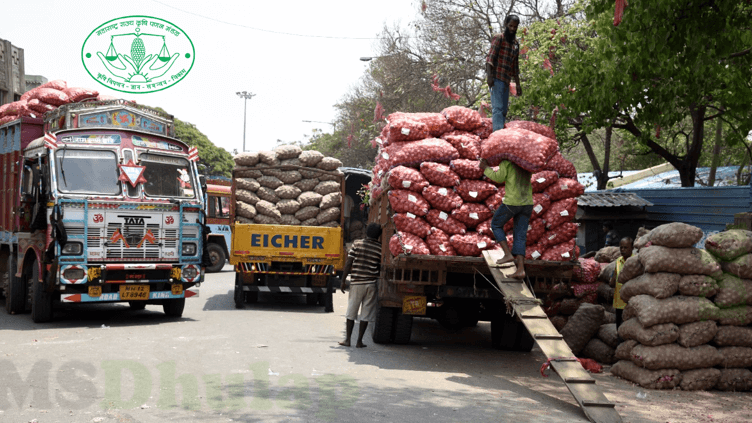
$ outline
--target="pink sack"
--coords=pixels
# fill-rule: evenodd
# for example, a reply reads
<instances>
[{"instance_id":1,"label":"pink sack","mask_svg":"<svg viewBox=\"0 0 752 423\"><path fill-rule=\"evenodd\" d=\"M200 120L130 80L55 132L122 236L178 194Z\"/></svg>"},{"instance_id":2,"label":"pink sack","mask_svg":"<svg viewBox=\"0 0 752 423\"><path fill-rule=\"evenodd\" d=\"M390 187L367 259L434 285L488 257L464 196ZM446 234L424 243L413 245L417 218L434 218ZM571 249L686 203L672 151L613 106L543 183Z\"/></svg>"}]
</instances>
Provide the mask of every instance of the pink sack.
<instances>
[{"instance_id":1,"label":"pink sack","mask_svg":"<svg viewBox=\"0 0 752 423\"><path fill-rule=\"evenodd\" d=\"M453 187L459 185L460 181L460 177L447 165L433 162L425 162L420 164L420 173L433 185L445 187Z\"/></svg>"},{"instance_id":2,"label":"pink sack","mask_svg":"<svg viewBox=\"0 0 752 423\"><path fill-rule=\"evenodd\" d=\"M477 180L482 178L484 174L479 165L479 160L457 159L450 162L450 168L459 176L464 179L473 179Z\"/></svg>"},{"instance_id":3,"label":"pink sack","mask_svg":"<svg viewBox=\"0 0 752 423\"><path fill-rule=\"evenodd\" d=\"M68 86L67 87L67 82L63 80L53 80L39 86L38 88L48 88L56 90L61 91L65 90Z\"/></svg>"},{"instance_id":4,"label":"pink sack","mask_svg":"<svg viewBox=\"0 0 752 423\"><path fill-rule=\"evenodd\" d=\"M541 219L534 219L529 222L528 227L526 238L526 245L530 246L538 242L546 232L545 226L545 222ZM513 234L513 219L510 219L503 228L504 232L509 234Z\"/></svg>"},{"instance_id":5,"label":"pink sack","mask_svg":"<svg viewBox=\"0 0 752 423\"><path fill-rule=\"evenodd\" d=\"M437 138L431 138L419 141L411 142L404 146L391 157L391 162L392 166L401 165L419 165L424 162L447 162L459 158L459 154L455 148L448 142Z\"/></svg>"},{"instance_id":6,"label":"pink sack","mask_svg":"<svg viewBox=\"0 0 752 423\"><path fill-rule=\"evenodd\" d=\"M577 209L577 198L568 198L552 203L550 208L546 211L542 218L546 221L546 226L548 229L557 227L558 226L565 222L571 221L574 219Z\"/></svg>"},{"instance_id":7,"label":"pink sack","mask_svg":"<svg viewBox=\"0 0 752 423\"><path fill-rule=\"evenodd\" d=\"M576 259L577 253L574 238L564 243L559 244L546 250L546 251L541 258L542 260L553 261L571 261Z\"/></svg>"},{"instance_id":8,"label":"pink sack","mask_svg":"<svg viewBox=\"0 0 752 423\"><path fill-rule=\"evenodd\" d=\"M577 172L574 165L569 161L562 156L560 152L557 152L548 162L544 167L545 170L549 170L556 171L560 177L565 178L577 178Z\"/></svg>"},{"instance_id":9,"label":"pink sack","mask_svg":"<svg viewBox=\"0 0 752 423\"><path fill-rule=\"evenodd\" d=\"M56 89L48 88L40 88L35 89L31 99L36 98L42 102L56 106L60 106L66 104L70 102L67 95L62 91Z\"/></svg>"},{"instance_id":10,"label":"pink sack","mask_svg":"<svg viewBox=\"0 0 752 423\"><path fill-rule=\"evenodd\" d=\"M497 192L497 187L494 185L488 182L477 180L463 179L457 187L455 188L460 197L466 202L471 203L480 203L492 195Z\"/></svg>"},{"instance_id":11,"label":"pink sack","mask_svg":"<svg viewBox=\"0 0 752 423\"><path fill-rule=\"evenodd\" d=\"M407 115L403 114L388 124L386 134L386 139L388 143L403 141L412 141L421 140L429 137L430 135L427 125L421 122L412 119Z\"/></svg>"},{"instance_id":12,"label":"pink sack","mask_svg":"<svg viewBox=\"0 0 752 423\"><path fill-rule=\"evenodd\" d=\"M518 128L523 129L534 132L552 139L556 140L555 131L549 127L539 123L526 121L512 121L505 123L505 128Z\"/></svg>"},{"instance_id":13,"label":"pink sack","mask_svg":"<svg viewBox=\"0 0 752 423\"><path fill-rule=\"evenodd\" d=\"M18 116L21 111L27 107L27 100L20 100L3 105L3 112L0 116Z\"/></svg>"},{"instance_id":14,"label":"pink sack","mask_svg":"<svg viewBox=\"0 0 752 423\"><path fill-rule=\"evenodd\" d=\"M532 188L534 193L540 193L544 192L546 188L555 183L559 178L558 174L554 171L545 170L536 173L532 175L531 180Z\"/></svg>"},{"instance_id":15,"label":"pink sack","mask_svg":"<svg viewBox=\"0 0 752 423\"><path fill-rule=\"evenodd\" d=\"M118 98L112 96L100 93L97 97L97 101L104 101L115 100Z\"/></svg>"},{"instance_id":16,"label":"pink sack","mask_svg":"<svg viewBox=\"0 0 752 423\"><path fill-rule=\"evenodd\" d=\"M548 249L554 246L569 241L575 237L580 226L572 222L565 222L558 226L545 232L538 242L542 247Z\"/></svg>"},{"instance_id":17,"label":"pink sack","mask_svg":"<svg viewBox=\"0 0 752 423\"><path fill-rule=\"evenodd\" d=\"M465 224L469 228L474 228L482 222L492 217L494 212L491 212L485 204L475 203L465 203L458 209L453 210L451 213L452 217Z\"/></svg>"},{"instance_id":18,"label":"pink sack","mask_svg":"<svg viewBox=\"0 0 752 423\"><path fill-rule=\"evenodd\" d=\"M491 118L482 118L482 125L478 128L473 131L474 134L479 136L482 140L488 138L493 131L493 124Z\"/></svg>"},{"instance_id":19,"label":"pink sack","mask_svg":"<svg viewBox=\"0 0 752 423\"><path fill-rule=\"evenodd\" d=\"M566 198L579 197L584 193L585 187L576 180L562 177L553 184L548 187L544 192L546 194L550 197L551 201L555 201Z\"/></svg>"},{"instance_id":20,"label":"pink sack","mask_svg":"<svg viewBox=\"0 0 752 423\"><path fill-rule=\"evenodd\" d=\"M450 241L452 245L457 253L457 255L475 257L480 256L483 250L491 249L495 243L493 239L487 236L481 235L476 232L470 232L464 235L452 235Z\"/></svg>"},{"instance_id":21,"label":"pink sack","mask_svg":"<svg viewBox=\"0 0 752 423\"><path fill-rule=\"evenodd\" d=\"M406 113L396 112L389 115L387 119L390 123L400 119L407 119L424 124L426 126L430 136L437 137L452 130L453 128L444 115L440 113Z\"/></svg>"},{"instance_id":22,"label":"pink sack","mask_svg":"<svg viewBox=\"0 0 752 423\"><path fill-rule=\"evenodd\" d=\"M56 107L42 102L37 99L32 99L28 101L27 106L30 109L38 113L42 114L56 109Z\"/></svg>"},{"instance_id":23,"label":"pink sack","mask_svg":"<svg viewBox=\"0 0 752 423\"><path fill-rule=\"evenodd\" d=\"M15 115L6 115L2 117L0 117L0 125L3 125L7 123L15 120L19 118L19 116Z\"/></svg>"},{"instance_id":24,"label":"pink sack","mask_svg":"<svg viewBox=\"0 0 752 423\"><path fill-rule=\"evenodd\" d=\"M480 138L476 135L469 132L459 131L451 131L441 136L441 138L449 142L457 149L460 155L460 158L474 160L478 160L481 151L480 148Z\"/></svg>"},{"instance_id":25,"label":"pink sack","mask_svg":"<svg viewBox=\"0 0 752 423\"><path fill-rule=\"evenodd\" d=\"M449 213L434 209L431 209L426 216L426 220L433 226L438 228L450 235L459 234L463 234L467 232L467 228L465 224L455 219Z\"/></svg>"},{"instance_id":26,"label":"pink sack","mask_svg":"<svg viewBox=\"0 0 752 423\"><path fill-rule=\"evenodd\" d=\"M587 284L591 284L596 283L601 270L600 264L593 259L587 258L579 258L578 260L581 266L573 268L573 275L577 280Z\"/></svg>"},{"instance_id":27,"label":"pink sack","mask_svg":"<svg viewBox=\"0 0 752 423\"><path fill-rule=\"evenodd\" d=\"M481 146L481 157L485 158L491 166L496 166L503 160L509 160L524 169L533 173L541 170L548 161L558 150L558 144L553 139L545 137L533 132L522 129L502 129L492 133L489 137Z\"/></svg>"},{"instance_id":28,"label":"pink sack","mask_svg":"<svg viewBox=\"0 0 752 423\"><path fill-rule=\"evenodd\" d=\"M425 216L430 208L429 203L423 198L421 194L415 192L404 190L389 190L388 195L390 204L395 213L405 213L409 212L418 216Z\"/></svg>"},{"instance_id":29,"label":"pink sack","mask_svg":"<svg viewBox=\"0 0 752 423\"><path fill-rule=\"evenodd\" d=\"M505 195L505 189L502 185L502 187L498 187L498 191L497 191L492 195L486 199L485 203L491 211L495 212L502 203Z\"/></svg>"},{"instance_id":30,"label":"pink sack","mask_svg":"<svg viewBox=\"0 0 752 423\"><path fill-rule=\"evenodd\" d=\"M463 202L461 197L453 189L449 188L430 185L423 190L422 195L426 199L433 209L449 212L462 206Z\"/></svg>"},{"instance_id":31,"label":"pink sack","mask_svg":"<svg viewBox=\"0 0 752 423\"><path fill-rule=\"evenodd\" d=\"M400 166L398 166L390 170L387 182L392 188L399 189L404 189L421 193L429 184L423 175L416 169Z\"/></svg>"},{"instance_id":32,"label":"pink sack","mask_svg":"<svg viewBox=\"0 0 752 423\"><path fill-rule=\"evenodd\" d=\"M490 218L480 223L476 228L476 232L480 233L479 234L488 236L492 238L495 238L491 227L492 218Z\"/></svg>"},{"instance_id":33,"label":"pink sack","mask_svg":"<svg viewBox=\"0 0 752 423\"><path fill-rule=\"evenodd\" d=\"M389 243L390 252L395 256L402 254L407 255L429 255L430 253L428 247L424 241L415 235L398 231L398 232L393 235Z\"/></svg>"},{"instance_id":34,"label":"pink sack","mask_svg":"<svg viewBox=\"0 0 752 423\"><path fill-rule=\"evenodd\" d=\"M472 131L478 128L483 124L482 117L479 112L462 106L451 106L444 109L441 113L445 116L447 120L455 129L468 131Z\"/></svg>"},{"instance_id":35,"label":"pink sack","mask_svg":"<svg viewBox=\"0 0 752 423\"><path fill-rule=\"evenodd\" d=\"M438 228L432 227L430 233L426 238L426 242L432 255L443 256L456 256L457 254L450 241L450 235Z\"/></svg>"},{"instance_id":36,"label":"pink sack","mask_svg":"<svg viewBox=\"0 0 752 423\"><path fill-rule=\"evenodd\" d=\"M76 87L70 87L62 90L68 97L71 102L79 102L86 99L96 99L99 95L98 91L86 88Z\"/></svg>"},{"instance_id":37,"label":"pink sack","mask_svg":"<svg viewBox=\"0 0 752 423\"><path fill-rule=\"evenodd\" d=\"M411 213L394 213L393 218L396 229L400 231L413 234L421 238L425 238L430 233L431 227L424 219Z\"/></svg>"}]
</instances>

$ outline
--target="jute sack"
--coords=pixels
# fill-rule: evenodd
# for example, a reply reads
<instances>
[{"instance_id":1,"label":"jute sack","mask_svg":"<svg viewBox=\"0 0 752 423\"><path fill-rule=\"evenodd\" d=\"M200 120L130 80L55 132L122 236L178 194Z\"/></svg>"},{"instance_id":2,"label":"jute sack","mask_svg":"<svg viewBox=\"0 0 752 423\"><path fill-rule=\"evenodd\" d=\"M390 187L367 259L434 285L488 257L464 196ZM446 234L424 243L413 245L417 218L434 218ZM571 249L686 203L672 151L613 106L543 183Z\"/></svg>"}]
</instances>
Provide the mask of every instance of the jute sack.
<instances>
[{"instance_id":1,"label":"jute sack","mask_svg":"<svg viewBox=\"0 0 752 423\"><path fill-rule=\"evenodd\" d=\"M236 178L236 186L238 189L242 189L254 192L257 191L260 185L256 179L252 178Z\"/></svg>"},{"instance_id":2,"label":"jute sack","mask_svg":"<svg viewBox=\"0 0 752 423\"><path fill-rule=\"evenodd\" d=\"M714 301L717 306L721 308L727 308L744 305L752 304L752 280L746 279L741 279L729 273L724 273L718 283L719 288L718 292L715 296Z\"/></svg>"},{"instance_id":3,"label":"jute sack","mask_svg":"<svg viewBox=\"0 0 752 423\"><path fill-rule=\"evenodd\" d=\"M263 176L259 178L258 177L257 181L261 186L269 188L273 190L285 184L278 178L274 176Z\"/></svg>"},{"instance_id":4,"label":"jute sack","mask_svg":"<svg viewBox=\"0 0 752 423\"><path fill-rule=\"evenodd\" d=\"M248 166L248 167L256 165L259 161L259 157L258 153L254 152L245 152L237 154L234 158L236 165L241 166Z\"/></svg>"},{"instance_id":5,"label":"jute sack","mask_svg":"<svg viewBox=\"0 0 752 423\"><path fill-rule=\"evenodd\" d=\"M618 330L618 335L625 340L635 340L644 345L651 346L656 346L675 342L679 336L679 330L678 326L672 323L657 324L647 328L642 327L638 319L631 319L622 323Z\"/></svg>"},{"instance_id":6,"label":"jute sack","mask_svg":"<svg viewBox=\"0 0 752 423\"><path fill-rule=\"evenodd\" d=\"M618 345L615 351L614 356L616 360L627 360L631 362L631 352L634 347L639 344L636 340L626 340Z\"/></svg>"},{"instance_id":7,"label":"jute sack","mask_svg":"<svg viewBox=\"0 0 752 423\"><path fill-rule=\"evenodd\" d=\"M331 227L333 228L340 227L340 226L339 222L335 220L336 221L332 221L319 225L322 227Z\"/></svg>"},{"instance_id":8,"label":"jute sack","mask_svg":"<svg viewBox=\"0 0 752 423\"><path fill-rule=\"evenodd\" d=\"M340 183L333 181L322 181L314 188L314 192L323 195L329 194L335 192L340 192Z\"/></svg>"},{"instance_id":9,"label":"jute sack","mask_svg":"<svg viewBox=\"0 0 752 423\"><path fill-rule=\"evenodd\" d=\"M320 211L316 218L319 225L323 225L330 222L339 220L340 216L341 216L341 212L339 207L330 207L332 208L325 209Z\"/></svg>"},{"instance_id":10,"label":"jute sack","mask_svg":"<svg viewBox=\"0 0 752 423\"><path fill-rule=\"evenodd\" d=\"M669 297L673 295L677 292L681 275L673 273L645 273L625 283L620 290L620 295L623 301L628 302L630 298L636 295L646 294L661 299Z\"/></svg>"},{"instance_id":11,"label":"jute sack","mask_svg":"<svg viewBox=\"0 0 752 423\"><path fill-rule=\"evenodd\" d=\"M302 180L303 178L299 171L293 170L288 170L281 173L278 177L278 179L287 185L292 185L297 182Z\"/></svg>"},{"instance_id":12,"label":"jute sack","mask_svg":"<svg viewBox=\"0 0 752 423\"><path fill-rule=\"evenodd\" d=\"M726 261L731 261L742 255L752 253L752 232L747 230L737 229L732 229L711 235L705 240L705 249L721 260Z\"/></svg>"},{"instance_id":13,"label":"jute sack","mask_svg":"<svg viewBox=\"0 0 752 423\"><path fill-rule=\"evenodd\" d=\"M603 321L603 316L604 310L602 306L588 303L583 303L569 320L560 332L566 342L574 354L577 355L593 337L598 331Z\"/></svg>"},{"instance_id":14,"label":"jute sack","mask_svg":"<svg viewBox=\"0 0 752 423\"><path fill-rule=\"evenodd\" d=\"M717 312L717 321L721 325L746 326L752 324L752 306L739 306L731 308L719 309Z\"/></svg>"},{"instance_id":15,"label":"jute sack","mask_svg":"<svg viewBox=\"0 0 752 423\"><path fill-rule=\"evenodd\" d=\"M254 219L254 223L259 224L267 224L274 225L279 224L279 220L277 218L262 214L261 215L260 213L256 215Z\"/></svg>"},{"instance_id":16,"label":"jute sack","mask_svg":"<svg viewBox=\"0 0 752 423\"><path fill-rule=\"evenodd\" d=\"M615 312L611 311L608 310L609 306L612 310L614 308L607 305L605 306L604 307L604 321L603 319L604 324L609 324L616 323L616 317Z\"/></svg>"},{"instance_id":17,"label":"jute sack","mask_svg":"<svg viewBox=\"0 0 752 423\"><path fill-rule=\"evenodd\" d=\"M643 274L645 270L643 265L640 260L639 255L634 255L626 260L623 266L621 271L618 276L617 282L623 284Z\"/></svg>"},{"instance_id":18,"label":"jute sack","mask_svg":"<svg viewBox=\"0 0 752 423\"><path fill-rule=\"evenodd\" d=\"M301 154L302 150L299 146L293 145L282 145L275 148L274 151L276 154L277 159L282 160L296 158Z\"/></svg>"},{"instance_id":19,"label":"jute sack","mask_svg":"<svg viewBox=\"0 0 752 423\"><path fill-rule=\"evenodd\" d=\"M262 200L264 200L273 204L276 204L280 199L275 192L275 190L264 186L262 186L256 191L256 195Z\"/></svg>"},{"instance_id":20,"label":"jute sack","mask_svg":"<svg viewBox=\"0 0 752 423\"><path fill-rule=\"evenodd\" d=\"M624 308L622 314L622 318L623 322L624 322L633 318L637 318L637 312L635 308L635 307L629 305L628 303Z\"/></svg>"},{"instance_id":21,"label":"jute sack","mask_svg":"<svg viewBox=\"0 0 752 423\"><path fill-rule=\"evenodd\" d=\"M296 158L292 158L288 159L280 160L280 166L297 166L299 167L303 166L303 165L297 157Z\"/></svg>"},{"instance_id":22,"label":"jute sack","mask_svg":"<svg viewBox=\"0 0 752 423\"><path fill-rule=\"evenodd\" d=\"M580 353L581 356L587 358L591 358L600 363L607 364L612 364L616 361L614 358L615 349L611 347L598 338L592 338L586 345Z\"/></svg>"},{"instance_id":23,"label":"jute sack","mask_svg":"<svg viewBox=\"0 0 752 423\"><path fill-rule=\"evenodd\" d=\"M549 319L556 329L559 333L566 324L568 320L568 318L564 316L558 315L553 316Z\"/></svg>"},{"instance_id":24,"label":"jute sack","mask_svg":"<svg viewBox=\"0 0 752 423\"><path fill-rule=\"evenodd\" d=\"M719 309L710 300L701 297L675 296L664 299L657 299L651 296L645 295L639 295L631 298L628 305L634 307L635 311L640 322L646 328L657 324L666 323L674 323L678 325L703 320L717 320Z\"/></svg>"},{"instance_id":25,"label":"jute sack","mask_svg":"<svg viewBox=\"0 0 752 423\"><path fill-rule=\"evenodd\" d=\"M257 169L243 168L236 168L233 176L237 178L251 178L255 179L264 176L262 172Z\"/></svg>"},{"instance_id":26,"label":"jute sack","mask_svg":"<svg viewBox=\"0 0 752 423\"><path fill-rule=\"evenodd\" d=\"M745 279L752 279L752 254L746 254L737 258L730 262L724 262L721 264L724 272L730 273L738 277Z\"/></svg>"},{"instance_id":27,"label":"jute sack","mask_svg":"<svg viewBox=\"0 0 752 423\"><path fill-rule=\"evenodd\" d=\"M244 224L253 224L254 222L254 220L238 215L236 215L235 218L236 222L238 222Z\"/></svg>"},{"instance_id":28,"label":"jute sack","mask_svg":"<svg viewBox=\"0 0 752 423\"><path fill-rule=\"evenodd\" d=\"M724 368L743 368L752 367L752 348L748 347L728 346L730 347L719 347L718 350L722 355L723 359L720 365Z\"/></svg>"},{"instance_id":29,"label":"jute sack","mask_svg":"<svg viewBox=\"0 0 752 423\"><path fill-rule=\"evenodd\" d=\"M243 202L236 202L236 214L247 219L252 219L256 216L257 212L254 206L250 204L247 204ZM243 223L249 223L248 221Z\"/></svg>"},{"instance_id":30,"label":"jute sack","mask_svg":"<svg viewBox=\"0 0 752 423\"><path fill-rule=\"evenodd\" d=\"M700 228L680 222L673 222L667 224L661 225L655 228L649 233L648 238L649 242L653 245L675 248L691 247L700 241L704 234Z\"/></svg>"},{"instance_id":31,"label":"jute sack","mask_svg":"<svg viewBox=\"0 0 752 423\"><path fill-rule=\"evenodd\" d=\"M293 185L298 188L303 192L311 191L318 185L319 181L319 179L315 178L310 178L308 179L303 179L294 183Z\"/></svg>"},{"instance_id":32,"label":"jute sack","mask_svg":"<svg viewBox=\"0 0 752 423\"><path fill-rule=\"evenodd\" d=\"M273 218L276 222L281 218L281 214L274 204L270 202L264 200L260 200L256 203L256 207L258 214L264 215Z\"/></svg>"},{"instance_id":33,"label":"jute sack","mask_svg":"<svg viewBox=\"0 0 752 423\"><path fill-rule=\"evenodd\" d=\"M639 254L640 261L644 266L645 272L654 273L663 272L685 274L699 274L720 277L721 271L720 266L714 257L705 250L701 250L696 248L669 248L661 246L652 245L641 250Z\"/></svg>"},{"instance_id":34,"label":"jute sack","mask_svg":"<svg viewBox=\"0 0 752 423\"><path fill-rule=\"evenodd\" d=\"M715 336L718 330L717 322L710 320L684 324L679 327L679 336L676 342L681 346L689 348L709 343Z\"/></svg>"},{"instance_id":35,"label":"jute sack","mask_svg":"<svg viewBox=\"0 0 752 423\"><path fill-rule=\"evenodd\" d=\"M302 193L300 189L292 185L282 185L274 190L274 193L281 199L295 199L299 197Z\"/></svg>"},{"instance_id":36,"label":"jute sack","mask_svg":"<svg viewBox=\"0 0 752 423\"><path fill-rule=\"evenodd\" d=\"M602 248L596 252L596 254L594 258L596 262L603 263L612 263L621 255L619 247L613 246L608 246Z\"/></svg>"},{"instance_id":37,"label":"jute sack","mask_svg":"<svg viewBox=\"0 0 752 423\"><path fill-rule=\"evenodd\" d=\"M324 158L323 154L317 151L313 150L306 150L301 152L298 158L303 165L309 167L316 167L319 162Z\"/></svg>"},{"instance_id":38,"label":"jute sack","mask_svg":"<svg viewBox=\"0 0 752 423\"><path fill-rule=\"evenodd\" d=\"M275 166L279 164L279 161L274 151L260 151L258 153L260 162L267 165L271 166Z\"/></svg>"},{"instance_id":39,"label":"jute sack","mask_svg":"<svg viewBox=\"0 0 752 423\"><path fill-rule=\"evenodd\" d=\"M737 368L735 369L720 369L721 374L717 384L716 384L715 388L722 391L735 391L740 392L752 390L752 373L749 369Z\"/></svg>"},{"instance_id":40,"label":"jute sack","mask_svg":"<svg viewBox=\"0 0 752 423\"><path fill-rule=\"evenodd\" d=\"M612 348L616 348L619 344L619 338L616 327L616 323L608 323L601 325L597 334L597 338L604 342L607 345Z\"/></svg>"},{"instance_id":41,"label":"jute sack","mask_svg":"<svg viewBox=\"0 0 752 423\"><path fill-rule=\"evenodd\" d=\"M715 387L721 375L721 370L714 368L706 368L702 369L689 370L682 373L682 380L680 384L680 389L688 391L709 390Z\"/></svg>"},{"instance_id":42,"label":"jute sack","mask_svg":"<svg viewBox=\"0 0 752 423\"><path fill-rule=\"evenodd\" d=\"M318 223L315 217L314 218L310 218L305 220L301 222L301 226L317 226L318 224Z\"/></svg>"},{"instance_id":43,"label":"jute sack","mask_svg":"<svg viewBox=\"0 0 752 423\"><path fill-rule=\"evenodd\" d=\"M327 209L327 208L340 206L342 202L342 195L339 191L324 195L321 201L320 206L321 209Z\"/></svg>"},{"instance_id":44,"label":"jute sack","mask_svg":"<svg viewBox=\"0 0 752 423\"><path fill-rule=\"evenodd\" d=\"M610 281L615 271L616 267L616 262L612 262L607 265L608 266L602 267L602 268L600 273L599 274L598 279L608 284Z\"/></svg>"},{"instance_id":45,"label":"jute sack","mask_svg":"<svg viewBox=\"0 0 752 423\"><path fill-rule=\"evenodd\" d=\"M304 222L310 219L315 219L319 213L320 209L315 206L307 206L301 208L294 214L296 218Z\"/></svg>"},{"instance_id":46,"label":"jute sack","mask_svg":"<svg viewBox=\"0 0 752 423\"><path fill-rule=\"evenodd\" d=\"M599 299L604 303L608 304L612 304L614 295L615 289L609 286L607 283L604 282L599 284L596 291Z\"/></svg>"},{"instance_id":47,"label":"jute sack","mask_svg":"<svg viewBox=\"0 0 752 423\"><path fill-rule=\"evenodd\" d=\"M236 189L236 199L243 202L253 206L261 199L257 196L254 192L242 189Z\"/></svg>"},{"instance_id":48,"label":"jute sack","mask_svg":"<svg viewBox=\"0 0 752 423\"><path fill-rule=\"evenodd\" d=\"M715 347L708 345L702 345L697 347L687 348L681 346L677 344L664 344L666 345L654 346L637 345L632 350L632 361L637 365L652 370L662 369L671 366L680 370L688 370L718 366L722 362L722 357L720 353Z\"/></svg>"},{"instance_id":49,"label":"jute sack","mask_svg":"<svg viewBox=\"0 0 752 423\"><path fill-rule=\"evenodd\" d=\"M303 192L297 199L299 203L300 203L302 207L313 206L318 207L323 197L323 195L313 192Z\"/></svg>"},{"instance_id":50,"label":"jute sack","mask_svg":"<svg viewBox=\"0 0 752 423\"><path fill-rule=\"evenodd\" d=\"M678 290L681 295L692 296L700 296L709 298L717 294L718 284L716 280L709 276L705 275L683 275L679 281Z\"/></svg>"},{"instance_id":51,"label":"jute sack","mask_svg":"<svg viewBox=\"0 0 752 423\"><path fill-rule=\"evenodd\" d=\"M301 221L291 214L282 214L280 220L279 219L280 224L287 225L292 225L296 226L300 225Z\"/></svg>"},{"instance_id":52,"label":"jute sack","mask_svg":"<svg viewBox=\"0 0 752 423\"><path fill-rule=\"evenodd\" d=\"M337 169L342 166L342 162L336 158L328 157L324 157L317 165L318 168L327 171L333 171Z\"/></svg>"},{"instance_id":53,"label":"jute sack","mask_svg":"<svg viewBox=\"0 0 752 423\"><path fill-rule=\"evenodd\" d=\"M284 199L279 201L276 205L277 209L283 214L287 214L292 215L296 213L301 207L299 201L292 199Z\"/></svg>"},{"instance_id":54,"label":"jute sack","mask_svg":"<svg viewBox=\"0 0 752 423\"><path fill-rule=\"evenodd\" d=\"M648 389L672 389L679 385L682 379L682 373L676 369L648 370L637 366L630 361L624 360L620 360L611 367L611 373L617 376L630 381Z\"/></svg>"},{"instance_id":55,"label":"jute sack","mask_svg":"<svg viewBox=\"0 0 752 423\"><path fill-rule=\"evenodd\" d=\"M733 346L752 347L752 327L732 326L720 326L713 340L716 345L721 346Z\"/></svg>"},{"instance_id":56,"label":"jute sack","mask_svg":"<svg viewBox=\"0 0 752 423\"><path fill-rule=\"evenodd\" d=\"M649 237L648 235L644 235L642 236L636 237L636 238L633 244L634 249L638 250L638 251L645 247L649 245Z\"/></svg>"},{"instance_id":57,"label":"jute sack","mask_svg":"<svg viewBox=\"0 0 752 423\"><path fill-rule=\"evenodd\" d=\"M322 173L317 177L322 181L338 181L343 178L342 177L343 173L339 170L336 170L329 173Z\"/></svg>"}]
</instances>

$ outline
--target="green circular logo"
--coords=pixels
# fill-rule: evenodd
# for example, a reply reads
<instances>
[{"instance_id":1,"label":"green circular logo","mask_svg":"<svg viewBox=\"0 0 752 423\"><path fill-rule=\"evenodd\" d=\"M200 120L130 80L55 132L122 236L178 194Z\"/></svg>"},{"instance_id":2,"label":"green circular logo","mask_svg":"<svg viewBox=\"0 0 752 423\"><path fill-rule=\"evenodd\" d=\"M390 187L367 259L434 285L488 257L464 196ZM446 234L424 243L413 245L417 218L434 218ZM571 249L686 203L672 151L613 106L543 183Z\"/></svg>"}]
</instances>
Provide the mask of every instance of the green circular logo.
<instances>
[{"instance_id":1,"label":"green circular logo","mask_svg":"<svg viewBox=\"0 0 752 423\"><path fill-rule=\"evenodd\" d=\"M195 62L195 51L192 41L183 30L170 22L162 19L148 16L128 16L108 21L94 29L85 40L81 52L82 64L91 77L103 86L118 91L137 94L161 91L174 85L186 77Z\"/></svg>"}]
</instances>

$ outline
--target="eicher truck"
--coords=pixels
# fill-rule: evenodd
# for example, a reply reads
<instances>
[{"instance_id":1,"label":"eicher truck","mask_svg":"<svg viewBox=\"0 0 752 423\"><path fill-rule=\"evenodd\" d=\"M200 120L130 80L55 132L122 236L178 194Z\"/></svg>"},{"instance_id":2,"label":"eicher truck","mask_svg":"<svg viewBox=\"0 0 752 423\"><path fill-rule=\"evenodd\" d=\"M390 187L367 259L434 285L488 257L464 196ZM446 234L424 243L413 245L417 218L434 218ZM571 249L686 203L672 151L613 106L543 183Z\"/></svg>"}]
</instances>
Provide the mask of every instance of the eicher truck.
<instances>
[{"instance_id":1,"label":"eicher truck","mask_svg":"<svg viewBox=\"0 0 752 423\"><path fill-rule=\"evenodd\" d=\"M205 261L204 240L207 233L203 191L197 170L198 151L175 138L173 117L163 112L123 100L72 103L48 112L43 119L24 117L0 126L0 291L5 297L6 310L12 315L29 311L34 322L51 321L55 303L128 302L133 309L142 309L148 304L162 305L167 316L182 316L186 298L198 294L194 287L203 282Z\"/></svg>"}]
</instances>

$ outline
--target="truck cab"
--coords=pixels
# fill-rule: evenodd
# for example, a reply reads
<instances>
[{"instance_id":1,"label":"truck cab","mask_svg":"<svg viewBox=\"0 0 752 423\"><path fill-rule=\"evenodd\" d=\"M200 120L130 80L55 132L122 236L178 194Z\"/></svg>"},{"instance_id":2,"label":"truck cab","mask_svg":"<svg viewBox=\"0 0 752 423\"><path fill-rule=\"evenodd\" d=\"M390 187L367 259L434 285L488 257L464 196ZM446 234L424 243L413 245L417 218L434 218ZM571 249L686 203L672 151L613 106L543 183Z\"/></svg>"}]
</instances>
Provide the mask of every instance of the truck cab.
<instances>
[{"instance_id":1,"label":"truck cab","mask_svg":"<svg viewBox=\"0 0 752 423\"><path fill-rule=\"evenodd\" d=\"M207 225L210 231L206 241L207 243L206 248L208 252L211 263L206 269L206 273L220 272L225 265L229 256L229 250L228 248L231 244L232 233L230 227L231 180L226 181L208 178L206 194L207 199L206 202Z\"/></svg>"}]
</instances>

